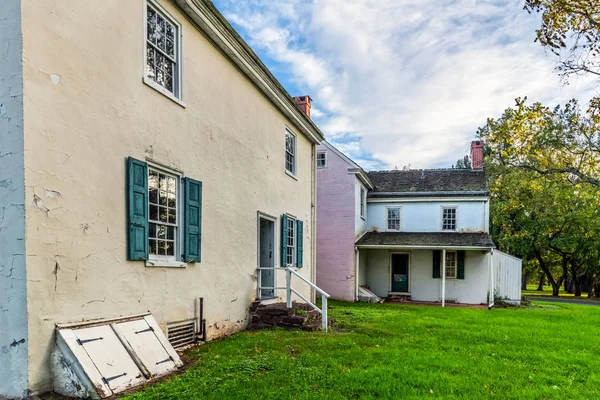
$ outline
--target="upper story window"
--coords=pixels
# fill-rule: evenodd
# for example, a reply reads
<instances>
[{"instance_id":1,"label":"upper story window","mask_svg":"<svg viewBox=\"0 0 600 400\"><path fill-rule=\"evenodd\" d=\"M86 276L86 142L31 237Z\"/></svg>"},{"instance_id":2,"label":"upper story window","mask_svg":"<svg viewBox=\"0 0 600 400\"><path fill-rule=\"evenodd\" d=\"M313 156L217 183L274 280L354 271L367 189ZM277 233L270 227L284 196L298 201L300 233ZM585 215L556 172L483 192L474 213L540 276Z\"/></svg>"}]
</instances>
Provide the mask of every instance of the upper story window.
<instances>
[{"instance_id":1,"label":"upper story window","mask_svg":"<svg viewBox=\"0 0 600 400\"><path fill-rule=\"evenodd\" d=\"M457 207L443 207L442 210L442 230L451 231L455 231L457 224L456 225L457 219Z\"/></svg>"},{"instance_id":2,"label":"upper story window","mask_svg":"<svg viewBox=\"0 0 600 400\"><path fill-rule=\"evenodd\" d=\"M446 254L446 278L456 278L457 276L457 253L453 251L447 251Z\"/></svg>"},{"instance_id":3,"label":"upper story window","mask_svg":"<svg viewBox=\"0 0 600 400\"><path fill-rule=\"evenodd\" d=\"M360 215L364 220L366 213L365 205L366 197L366 192L364 188L362 186L360 189Z\"/></svg>"},{"instance_id":4,"label":"upper story window","mask_svg":"<svg viewBox=\"0 0 600 400\"><path fill-rule=\"evenodd\" d=\"M390 231L400 231L400 208L388 208L387 211L387 230Z\"/></svg>"},{"instance_id":5,"label":"upper story window","mask_svg":"<svg viewBox=\"0 0 600 400\"><path fill-rule=\"evenodd\" d=\"M179 177L149 167L148 172L148 188L149 194L148 198L149 216L149 254L151 258L160 259L166 261L174 261L176 258L176 250L179 244L177 239L179 227L178 219L179 213L178 205L179 185Z\"/></svg>"},{"instance_id":6,"label":"upper story window","mask_svg":"<svg viewBox=\"0 0 600 400\"><path fill-rule=\"evenodd\" d=\"M295 176L296 174L296 137L290 130L286 129L285 152L285 168L287 172Z\"/></svg>"},{"instance_id":7,"label":"upper story window","mask_svg":"<svg viewBox=\"0 0 600 400\"><path fill-rule=\"evenodd\" d=\"M181 53L180 38L181 26L160 7L152 2L148 1L146 19L146 61L145 82L156 89L168 95L181 99Z\"/></svg>"},{"instance_id":8,"label":"upper story window","mask_svg":"<svg viewBox=\"0 0 600 400\"><path fill-rule=\"evenodd\" d=\"M327 168L327 153L324 151L321 151L317 152L317 168Z\"/></svg>"}]
</instances>

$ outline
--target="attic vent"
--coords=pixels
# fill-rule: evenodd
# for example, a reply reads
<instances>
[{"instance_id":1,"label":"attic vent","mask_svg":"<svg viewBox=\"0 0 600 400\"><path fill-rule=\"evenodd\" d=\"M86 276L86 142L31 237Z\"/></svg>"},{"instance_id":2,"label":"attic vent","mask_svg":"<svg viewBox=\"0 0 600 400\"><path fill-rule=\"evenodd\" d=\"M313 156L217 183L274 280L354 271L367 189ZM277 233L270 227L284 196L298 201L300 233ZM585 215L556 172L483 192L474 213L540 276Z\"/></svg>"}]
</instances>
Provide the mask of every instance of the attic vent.
<instances>
[{"instance_id":1,"label":"attic vent","mask_svg":"<svg viewBox=\"0 0 600 400\"><path fill-rule=\"evenodd\" d=\"M175 348L179 348L195 343L197 338L196 331L197 333L197 319L189 319L187 320L179 321L177 322L167 323L166 328L166 334L167 338L171 344Z\"/></svg>"}]
</instances>

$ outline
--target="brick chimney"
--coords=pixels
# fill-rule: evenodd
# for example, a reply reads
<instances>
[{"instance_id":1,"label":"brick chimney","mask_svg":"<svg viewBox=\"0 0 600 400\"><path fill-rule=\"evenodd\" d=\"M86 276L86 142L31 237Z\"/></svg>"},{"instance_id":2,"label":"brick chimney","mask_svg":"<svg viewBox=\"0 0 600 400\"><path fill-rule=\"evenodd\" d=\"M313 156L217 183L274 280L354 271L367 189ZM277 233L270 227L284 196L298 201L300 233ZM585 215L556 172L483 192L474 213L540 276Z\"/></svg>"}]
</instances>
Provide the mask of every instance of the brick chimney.
<instances>
[{"instance_id":1,"label":"brick chimney","mask_svg":"<svg viewBox=\"0 0 600 400\"><path fill-rule=\"evenodd\" d=\"M310 118L311 113L312 99L307 95L303 96L298 96L293 98L296 105L300 110Z\"/></svg>"},{"instance_id":2,"label":"brick chimney","mask_svg":"<svg viewBox=\"0 0 600 400\"><path fill-rule=\"evenodd\" d=\"M476 140L471 142L471 168L474 170L482 170L484 167L484 142L480 140Z\"/></svg>"}]
</instances>

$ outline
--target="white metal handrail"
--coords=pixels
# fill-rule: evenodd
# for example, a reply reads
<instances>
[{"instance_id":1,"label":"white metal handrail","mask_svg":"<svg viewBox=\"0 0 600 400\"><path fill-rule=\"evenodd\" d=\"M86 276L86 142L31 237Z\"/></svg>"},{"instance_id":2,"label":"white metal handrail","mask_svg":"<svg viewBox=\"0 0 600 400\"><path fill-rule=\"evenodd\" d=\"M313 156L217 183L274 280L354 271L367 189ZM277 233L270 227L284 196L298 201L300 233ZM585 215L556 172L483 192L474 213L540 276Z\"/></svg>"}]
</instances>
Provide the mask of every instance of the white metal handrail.
<instances>
[{"instance_id":1,"label":"white metal handrail","mask_svg":"<svg viewBox=\"0 0 600 400\"><path fill-rule=\"evenodd\" d=\"M260 283L260 274L259 277L259 284L258 286L259 294L262 289L271 290L275 290L286 289L286 304L287 308L292 308L292 292L308 304L315 310L321 314L322 318L322 330L327 333L328 326L328 322L327 299L331 296L300 274L294 269L290 267L277 267L275 268L258 268L259 272L263 270L282 270L286 271L286 287L262 287ZM309 300L299 292L292 287L292 276L295 276L307 284L313 289L321 294L322 302L321 308L320 308Z\"/></svg>"}]
</instances>

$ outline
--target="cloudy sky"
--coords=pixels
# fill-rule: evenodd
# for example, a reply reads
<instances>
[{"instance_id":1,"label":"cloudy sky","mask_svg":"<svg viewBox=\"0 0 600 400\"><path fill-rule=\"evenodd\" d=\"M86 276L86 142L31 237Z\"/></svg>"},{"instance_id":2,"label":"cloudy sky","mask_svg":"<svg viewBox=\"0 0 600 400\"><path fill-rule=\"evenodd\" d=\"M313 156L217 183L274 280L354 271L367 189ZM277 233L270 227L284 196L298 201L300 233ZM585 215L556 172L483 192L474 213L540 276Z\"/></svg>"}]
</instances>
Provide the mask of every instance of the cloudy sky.
<instances>
[{"instance_id":1,"label":"cloudy sky","mask_svg":"<svg viewBox=\"0 0 600 400\"><path fill-rule=\"evenodd\" d=\"M565 86L553 70L557 59L534 41L540 17L523 11L523 0L214 0L215 4L246 40L292 95L309 94L313 99L313 118L331 142L368 170L409 166L413 168L449 167L467 152L478 127L484 125L488 117L497 117L519 97L526 96L531 100L556 105L574 97L584 101L597 91L590 79L580 78Z\"/></svg>"}]
</instances>

